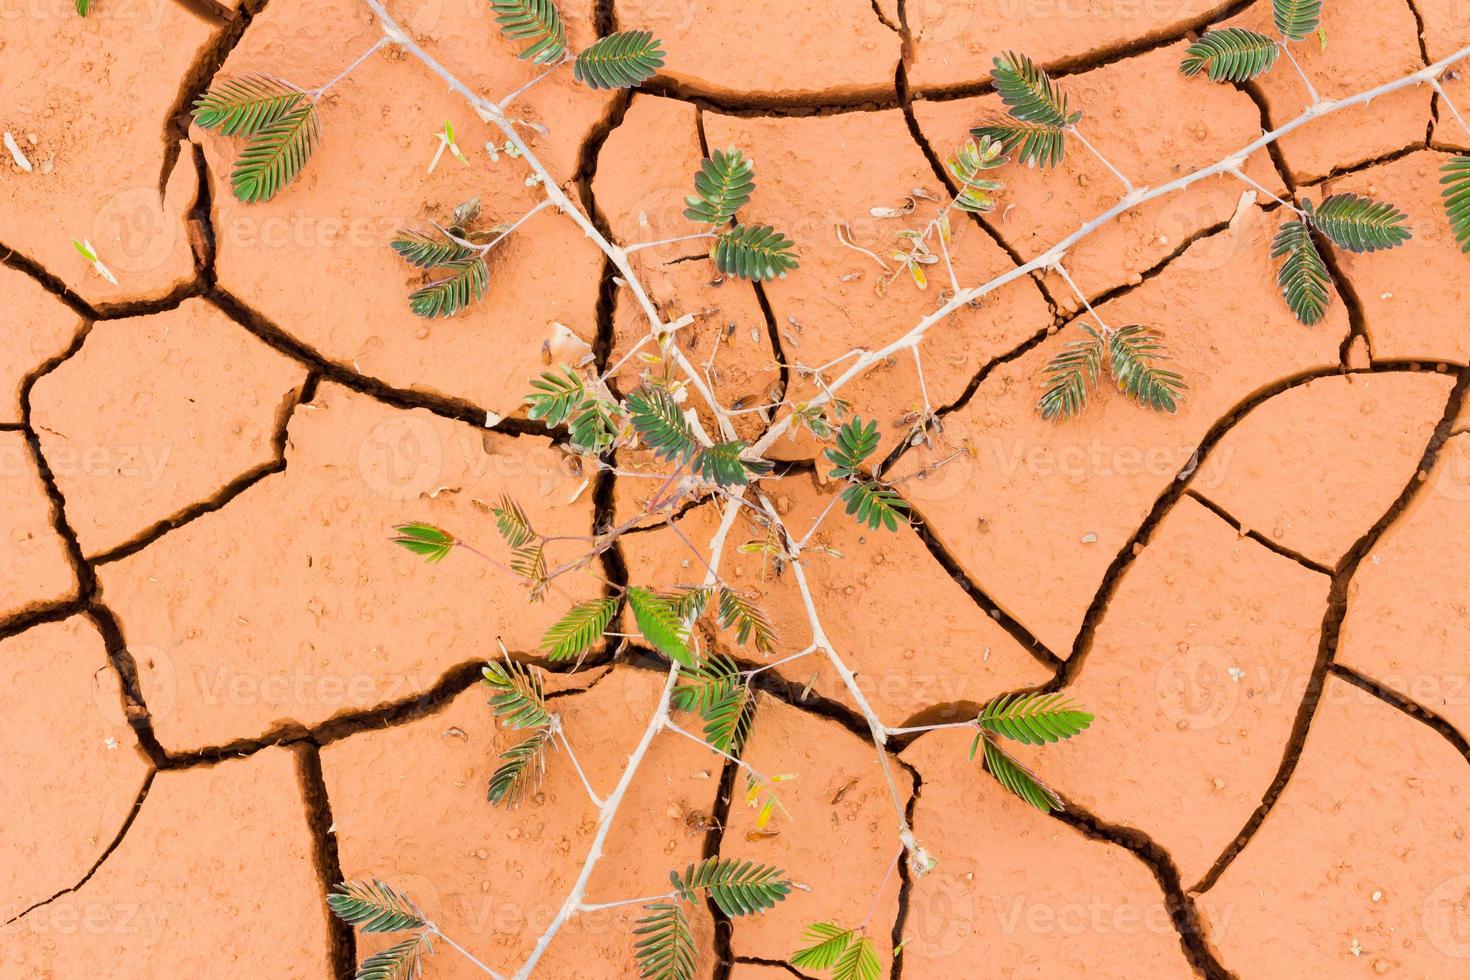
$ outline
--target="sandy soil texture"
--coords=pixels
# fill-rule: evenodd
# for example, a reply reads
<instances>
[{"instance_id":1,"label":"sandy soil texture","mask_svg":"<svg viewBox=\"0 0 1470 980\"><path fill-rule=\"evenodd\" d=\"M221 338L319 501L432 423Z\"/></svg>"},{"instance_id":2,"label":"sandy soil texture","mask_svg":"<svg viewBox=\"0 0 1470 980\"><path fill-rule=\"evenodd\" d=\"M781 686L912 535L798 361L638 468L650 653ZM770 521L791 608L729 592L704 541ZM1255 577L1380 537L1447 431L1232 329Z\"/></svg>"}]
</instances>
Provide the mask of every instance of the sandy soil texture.
<instances>
[{"instance_id":1,"label":"sandy soil texture","mask_svg":"<svg viewBox=\"0 0 1470 980\"><path fill-rule=\"evenodd\" d=\"M1179 59L1209 29L1272 30L1270 0L753 0L563 0L570 45L645 26L664 41L665 64L634 90L593 90L563 67L508 109L546 179L416 51L492 102L536 77L484 0L387 0L409 43L371 48L384 31L366 0L97 0L84 18L71 0L0 0L0 670L0 980L345 978L396 938L357 932L328 913L327 894L343 879L381 878L411 896L440 930L508 978L531 956L537 978L595 980L636 977L634 898L667 890L670 871L713 857L781 867L797 887L774 911L734 918L700 900L689 921L708 980L828 976L790 963L810 922L862 925L888 978L1470 978L1470 271L1440 204L1440 167L1470 150L1470 58L1443 76L1314 119L1173 195L1144 192L1208 167L1304 112L1420 71L1470 45L1466 0L1325 0L1322 27L1264 78L1222 85L1180 75ZM653 516L669 467L644 448L619 447L603 465L530 417L522 396L543 369L575 364L625 396L652 370L651 311L720 409L690 393L695 421L756 444L776 466L759 491L790 539L708 488ZM541 638L569 606L635 586L698 583L708 564L768 616L779 640L764 651L701 619L695 638L753 672L751 725L739 761L658 727L668 663L645 645L630 607L577 663L547 660ZM991 59L1024 51L1067 89L1100 156L1073 142L1058 168L1003 167L1000 207L951 219L947 253L920 290L892 257L956 189L946 162L985 115L1004 110ZM230 188L239 142L191 124L191 106L220 79L261 71L312 89L353 66L321 96L322 142L299 178L266 203L242 204ZM1188 387L1176 413L1148 412L1103 382L1080 418L1048 422L1035 409L1046 365L1091 319L1158 326ZM1340 193L1386 198L1408 213L1413 239L1390 252L1329 251L1330 303L1320 323L1303 327L1280 297L1271 241L1291 204ZM489 224L514 222L551 189L588 216L588 228L545 206L496 247L488 296L452 319L417 319L404 297L424 282L387 244L478 196ZM755 161L757 191L739 222L775 224L798 242L799 270L763 284L715 274L701 241L622 250L689 234L684 200L702 158L729 145ZM1047 815L1006 793L971 754L971 721L997 696L1063 690L1098 717L1079 738L1015 753L1063 802ZM557 747L543 781L518 809L492 806L485 791L502 753L520 741L487 707L480 668L501 651L538 670L579 768ZM890 534L846 517L819 438L791 420L850 367L839 397L879 427L875 462L914 518ZM502 558L495 507L509 493L566 557L613 526L636 523L533 603L505 568L462 547L427 565L389 543L395 524L426 521ZM1142 198L1050 262L1035 261L1123 194L1114 166ZM1005 284L938 320L911 349L901 340L958 291L1000 277ZM425 975L459 980L487 975L440 942ZM770 822L747 792L750 771L781 776ZM467 160L434 154L447 119ZM569 893L591 908L560 918ZM71 242L91 243L106 277Z\"/></svg>"}]
</instances>

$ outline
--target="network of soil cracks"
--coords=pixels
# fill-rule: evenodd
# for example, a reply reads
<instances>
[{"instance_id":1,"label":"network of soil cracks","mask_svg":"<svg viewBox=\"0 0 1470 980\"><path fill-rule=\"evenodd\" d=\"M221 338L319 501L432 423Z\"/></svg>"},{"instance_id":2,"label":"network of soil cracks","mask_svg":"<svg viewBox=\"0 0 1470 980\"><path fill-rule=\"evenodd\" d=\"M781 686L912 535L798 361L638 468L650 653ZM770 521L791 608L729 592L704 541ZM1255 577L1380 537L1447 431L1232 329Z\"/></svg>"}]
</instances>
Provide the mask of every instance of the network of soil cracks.
<instances>
[{"instance_id":1,"label":"network of soil cracks","mask_svg":"<svg viewBox=\"0 0 1470 980\"><path fill-rule=\"evenodd\" d=\"M537 798L515 812L489 806L484 784L513 734L498 730L476 681L497 642L542 667L594 786L613 785L661 694L663 662L635 645L601 645L577 671L539 659L538 639L556 615L462 554L427 568L385 543L392 524L426 520L488 544L496 534L486 503L511 491L546 532L581 536L621 520L647 500L646 482L583 470L515 401L544 365L586 354L605 368L647 329L610 264L565 217L545 211L507 242L487 301L451 321L417 321L402 299L415 280L385 245L395 228L432 221L475 194L497 220L523 214L537 198L517 160L480 149L494 133L419 62L385 48L323 99L324 143L300 180L269 203L244 207L229 193L230 141L189 126L189 107L218 75L263 70L310 87L335 76L380 33L361 0L102 0L85 20L64 0L7 3L0 19L0 120L33 168L0 158L0 761L12 798L0 818L0 977L345 977L381 943L331 920L323 896L343 876L391 880L485 961L513 971L564 900L593 837L597 813L568 766L552 766ZM1086 736L1027 758L1067 804L1048 817L1007 795L970 759L967 733L939 730L890 743L909 818L938 868L889 875L899 843L867 723L828 662L811 656L763 673L747 759L762 772L799 774L781 792L789 816L761 831L724 761L688 740L661 736L648 754L586 894L595 903L660 892L671 868L717 854L777 864L805 886L774 914L730 921L712 908L695 923L708 977L786 977L805 922L870 920L892 977L1461 976L1470 971L1470 565L1470 278L1438 205L1438 165L1470 142L1428 87L1412 87L1305 127L1247 161L1246 173L1272 193L1357 191L1389 198L1413 215L1415 239L1400 251L1334 261L1334 306L1315 328L1296 324L1277 293L1268 253L1280 206L1227 175L1133 210L1069 252L1068 271L1105 319L1161 326L1191 387L1177 415L1148 414L1105 390L1083 418L1050 425L1033 411L1039 376L1081 306L1056 274L1023 276L925 337L925 392L907 355L880 366L843 392L859 414L880 419L885 465L917 519L891 536L829 518L802 561L832 637L877 713L893 727L961 721L1007 690L1067 690L1099 716ZM916 0L584 0L560 4L574 41L647 25L670 51L663 72L632 92L598 93L557 78L518 104L537 154L606 235L625 243L677 235L687 180L708 148L738 145L758 163L751 219L778 222L801 244L801 271L766 287L710 282L708 266L647 249L634 262L664 314L700 314L679 341L701 363L720 345L715 391L725 405L802 397L806 366L891 341L936 305L937 288L875 291L871 260L836 243L835 225L882 253L901 224L871 211L950 190L942 163L994 96L990 56L1024 50L1069 86L1108 157L1138 183L1157 184L1214 161L1303 109L1295 74L1234 86L1181 78L1181 51L1211 25L1269 23L1269 3ZM1429 65L1470 40L1470 9L1456 0L1327 0L1327 46L1301 45L1303 68L1325 98L1345 96ZM1021 264L1118 198L1098 161L1076 153L1056 172L1007 171L1009 207L955 228L960 277L978 282ZM531 77L482 0L389 3L420 44L481 93L496 98ZM688 578L690 541L709 541L720 513L706 502L624 537L567 590ZM571 920L540 961L539 977L633 977L630 906ZM809 527L835 494L808 438L779 441L769 492L793 527ZM722 572L767 606L788 654L812 637L791 573L743 551ZM446 117L473 159L424 170ZM925 396L940 422L925 444L904 437ZM119 280L98 277L69 239L90 239ZM483 975L444 952L431 976ZM636 358L613 381L636 384Z\"/></svg>"}]
</instances>

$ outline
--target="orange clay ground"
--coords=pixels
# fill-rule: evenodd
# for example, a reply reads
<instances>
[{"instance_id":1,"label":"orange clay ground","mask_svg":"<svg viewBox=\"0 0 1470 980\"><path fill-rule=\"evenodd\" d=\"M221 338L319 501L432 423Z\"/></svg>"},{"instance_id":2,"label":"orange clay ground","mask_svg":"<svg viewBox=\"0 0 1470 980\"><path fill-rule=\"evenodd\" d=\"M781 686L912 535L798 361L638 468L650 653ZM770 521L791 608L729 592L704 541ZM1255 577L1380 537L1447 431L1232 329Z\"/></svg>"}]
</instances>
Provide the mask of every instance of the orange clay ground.
<instances>
[{"instance_id":1,"label":"orange clay ground","mask_svg":"<svg viewBox=\"0 0 1470 980\"><path fill-rule=\"evenodd\" d=\"M459 554L427 567L385 541L403 520L431 521L490 548L496 539L485 503L512 492L544 533L583 535L637 511L649 484L585 472L516 403L546 365L622 356L647 326L601 255L563 215L537 214L499 253L489 298L447 321L420 321L404 301L417 278L388 250L392 232L479 195L494 219L514 219L538 199L518 161L482 149L492 133L441 81L395 48L371 58L321 106L326 138L300 180L268 204L241 205L226 178L238 146L188 125L188 107L219 75L263 71L318 86L377 36L360 0L105 0L81 20L68 0L0 2L0 127L15 136L33 170L0 155L0 978L348 977L359 958L383 946L329 920L323 897L336 880L377 875L401 887L450 935L507 974L524 958L576 879L597 817L567 765L552 764L539 796L514 813L484 799L497 754L515 740L497 728L476 679L498 639L536 663L561 602L533 605L493 567ZM774 912L732 923L701 913L702 975L740 980L802 975L786 965L807 922L863 920L895 977L1470 977L1470 262L1453 244L1438 203L1437 167L1467 140L1426 87L1415 87L1308 126L1245 163L1265 188L1319 198L1340 189L1393 200L1413 216L1414 241L1394 253L1342 257L1327 319L1301 327L1280 300L1267 254L1280 207L1226 175L1108 225L1067 256L1079 286L1110 322L1156 323L1165 332L1190 391L1177 415L1149 414L1104 390L1080 420L1042 423L1033 409L1043 368L1080 306L1055 274L1020 278L928 335L925 378L943 426L888 474L912 505L915 526L864 532L839 512L802 559L833 642L890 726L960 721L1000 693L1051 683L1099 716L1082 738L1026 757L1067 801L1047 818L1008 795L968 757L968 733L896 738L889 749L917 836L939 865L886 875L898 850L895 821L863 719L824 658L806 657L762 675L747 760L765 773L798 773L764 834L721 758L673 734L660 736L637 773L587 901L610 902L667 889L667 872L707 854L771 863L805 886ZM738 145L757 162L749 220L771 220L800 243L801 270L761 290L647 249L634 264L667 317L699 313L681 339L694 361L721 343L715 392L726 405L777 397L814 365L898 337L934 307L941 276L927 293L900 281L879 299L871 260L836 243L837 224L886 255L902 222L872 217L920 189L944 193L939 165L995 97L990 57L1012 47L1052 69L1092 120L1092 140L1137 183L1158 184L1218 159L1302 110L1302 86L1288 67L1243 87L1178 75L1182 51L1210 25L1264 26L1269 4L1060 0L568 0L560 8L576 45L620 26L653 28L670 52L663 73L629 95L574 86L567 70L517 103L549 169L621 243L671 237L702 148ZM1296 46L1325 97L1345 96L1418 69L1470 40L1470 7L1454 0L1327 0L1328 47ZM955 226L960 278L979 283L1046 249L1116 199L1118 186L1092 156L1073 151L1058 172L1007 170L1006 210ZM548 675L594 786L615 782L659 696L662 674L649 656L598 646L583 670ZM530 78L482 0L393 1L410 33L477 91L495 99ZM574 919L541 960L538 977L592 980L633 976L635 906ZM594 574L647 583L687 579L693 559L667 525L631 534L590 571L563 579L576 597L600 594ZM721 571L760 599L782 634L773 660L806 647L812 636L789 572L732 548ZM779 441L772 456L791 462L766 482L781 515L800 533L832 499L812 438ZM904 442L907 415L922 406L906 355L844 392L858 414L879 418L885 455ZM446 158L430 176L433 134L449 118L470 165ZM713 505L685 508L684 536L707 542L719 517ZM96 275L69 243L88 237L121 283ZM482 976L442 949L430 976Z\"/></svg>"}]
</instances>

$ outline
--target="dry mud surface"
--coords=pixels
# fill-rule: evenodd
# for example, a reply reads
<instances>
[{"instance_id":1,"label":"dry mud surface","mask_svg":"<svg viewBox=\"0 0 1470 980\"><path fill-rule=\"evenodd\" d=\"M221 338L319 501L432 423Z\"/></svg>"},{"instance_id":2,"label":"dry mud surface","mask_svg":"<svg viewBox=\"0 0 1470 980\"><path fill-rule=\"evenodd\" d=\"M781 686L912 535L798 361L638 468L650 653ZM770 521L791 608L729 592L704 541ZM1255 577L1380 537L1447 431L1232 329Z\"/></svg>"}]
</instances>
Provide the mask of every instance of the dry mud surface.
<instances>
[{"instance_id":1,"label":"dry mud surface","mask_svg":"<svg viewBox=\"0 0 1470 980\"><path fill-rule=\"evenodd\" d=\"M385 241L477 194L498 219L521 215L539 198L518 161L481 150L494 133L419 62L390 47L369 59L322 100L327 139L298 182L267 204L242 206L228 188L234 144L189 125L187 108L219 75L258 70L321 85L371 44L379 29L360 0L102 0L85 20L64 0L0 0L0 119L34 167L0 156L0 764L10 798L0 817L0 978L343 977L385 943L332 922L323 899L336 880L377 875L413 895L447 933L508 974L525 958L579 875L598 813L564 763L520 811L490 807L484 785L507 745L475 681L498 641L529 663L564 602L601 595L604 582L672 582L700 573L684 541L709 542L721 515L707 502L627 536L539 606L467 554L425 567L384 542L396 522L432 521L478 543L496 539L488 502L513 492L544 534L585 536L636 513L650 494L639 452L620 454L625 475L583 473L515 401L543 366L588 355L605 368L639 341L647 323L596 247L565 217L542 211L502 247L489 299L453 320L418 321L402 299L415 280ZM1067 803L1048 817L1006 794L969 758L968 733L942 730L891 740L887 759L908 817L938 868L893 874L896 821L862 708L828 659L812 656L763 672L746 760L764 773L796 773L773 829L759 827L726 760L670 733L652 742L586 889L589 904L659 893L670 869L716 854L777 864L804 886L773 914L695 917L704 978L786 978L805 922L864 920L891 977L1470 977L1470 267L1445 228L1436 190L1440 162L1470 142L1428 87L1416 86L1311 124L1243 162L1260 195L1226 174L1127 212L1067 254L1079 290L1108 321L1162 324L1190 388L1176 415L1147 414L1104 388L1082 419L1050 425L1033 411L1039 375L1083 305L1054 271L1021 276L925 336L923 385L904 351L843 390L857 414L879 419L886 473L915 511L915 526L875 535L835 514L801 560L828 631L875 714L895 728L961 721L1005 691L1065 689L1099 715L1083 738L1024 757ZM720 344L714 392L724 405L813 397L810 367L894 340L937 306L942 282L875 295L872 261L835 240L840 223L867 249L891 252L900 224L870 211L946 190L941 162L997 99L990 57L1015 48L1053 70L1088 113L1093 139L1138 184L1157 185L1216 160L1302 110L1301 80L1287 68L1240 87L1180 78L1181 52L1209 26L1267 27L1270 4L1043 0L572 1L561 4L572 42L647 25L670 50L662 72L632 93L591 92L562 73L518 102L529 140L557 182L621 244L679 235L687 180L708 148L738 145L757 162L759 192L741 220L778 223L800 243L800 272L757 289L659 249L636 252L632 265L665 318L699 314L678 341L700 363ZM1415 239L1400 250L1334 262L1334 300L1323 323L1303 328L1281 303L1267 256L1282 193L1388 197L1413 216ZM1470 42L1470 6L1455 0L1326 0L1327 44L1295 47L1321 95L1340 98L1414 71ZM955 226L955 266L965 284L1012 270L1118 199L1116 183L1095 157L1076 151L1054 172L1006 170L1008 208ZM661 693L659 662L610 640L577 672L552 664L548 684L595 787L616 783ZM481 0L393 1L411 34L478 93L497 98L531 78ZM538 977L636 976L626 906L575 917L547 948ZM812 627L791 575L753 549L729 550L722 575L766 607L782 639L770 662L806 647ZM835 496L811 436L776 442L772 502L793 529L817 522ZM445 117L473 158L424 173ZM910 444L905 418L929 402L940 420L926 444ZM68 240L89 238L118 277L112 285L75 254ZM482 976L445 949L430 976ZM636 357L611 376L622 392L638 383ZM733 543L761 533L737 520Z\"/></svg>"}]
</instances>

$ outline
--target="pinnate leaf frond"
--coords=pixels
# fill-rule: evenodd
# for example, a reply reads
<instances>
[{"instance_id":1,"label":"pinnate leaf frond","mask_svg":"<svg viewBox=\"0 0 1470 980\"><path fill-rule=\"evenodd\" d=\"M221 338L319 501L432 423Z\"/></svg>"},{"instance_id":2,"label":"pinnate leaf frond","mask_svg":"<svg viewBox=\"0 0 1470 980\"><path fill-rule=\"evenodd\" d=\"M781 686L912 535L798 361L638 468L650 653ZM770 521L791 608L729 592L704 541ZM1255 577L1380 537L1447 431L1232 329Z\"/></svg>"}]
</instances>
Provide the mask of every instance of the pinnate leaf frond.
<instances>
[{"instance_id":1,"label":"pinnate leaf frond","mask_svg":"<svg viewBox=\"0 0 1470 980\"><path fill-rule=\"evenodd\" d=\"M433 951L429 933L424 932L371 955L363 961L355 975L355 980L417 980L422 976L424 953Z\"/></svg>"},{"instance_id":2,"label":"pinnate leaf frond","mask_svg":"<svg viewBox=\"0 0 1470 980\"><path fill-rule=\"evenodd\" d=\"M794 954L790 960L791 966L802 969L828 970L836 964L846 950L851 939L858 934L857 930L844 928L829 922L810 923L806 928L803 941L808 944Z\"/></svg>"},{"instance_id":3,"label":"pinnate leaf frond","mask_svg":"<svg viewBox=\"0 0 1470 980\"><path fill-rule=\"evenodd\" d=\"M745 440L730 440L700 449L695 455L691 463L691 469L702 478L723 486L745 486L752 476L757 476L771 471L771 465L765 461L744 459L740 454L750 446Z\"/></svg>"},{"instance_id":4,"label":"pinnate leaf frond","mask_svg":"<svg viewBox=\"0 0 1470 980\"><path fill-rule=\"evenodd\" d=\"M639 965L639 977L651 980L693 980L698 956L695 940L681 901L651 903L644 907L648 914L638 919L633 933L636 938L635 952Z\"/></svg>"},{"instance_id":5,"label":"pinnate leaf frond","mask_svg":"<svg viewBox=\"0 0 1470 980\"><path fill-rule=\"evenodd\" d=\"M601 38L577 55L573 71L574 79L594 89L626 88L636 86L650 78L663 66L665 54L658 39L649 31L634 30L617 32Z\"/></svg>"},{"instance_id":6,"label":"pinnate leaf frond","mask_svg":"<svg viewBox=\"0 0 1470 980\"><path fill-rule=\"evenodd\" d=\"M716 240L711 255L717 270L722 274L754 281L763 281L785 277L791 271L798 267L798 260L793 253L794 243L769 225L741 225L723 232Z\"/></svg>"},{"instance_id":7,"label":"pinnate leaf frond","mask_svg":"<svg viewBox=\"0 0 1470 980\"><path fill-rule=\"evenodd\" d=\"M1314 208L1309 200L1303 203L1309 220L1335 244L1355 253L1369 253L1398 246L1412 237L1410 229L1404 225L1409 217L1390 203L1377 201L1365 196L1346 192L1329 196Z\"/></svg>"},{"instance_id":8,"label":"pinnate leaf frond","mask_svg":"<svg viewBox=\"0 0 1470 980\"><path fill-rule=\"evenodd\" d=\"M1299 41L1319 30L1322 0L1273 0L1272 7L1274 24L1283 38L1288 41Z\"/></svg>"},{"instance_id":9,"label":"pinnate leaf frond","mask_svg":"<svg viewBox=\"0 0 1470 980\"><path fill-rule=\"evenodd\" d=\"M883 527L895 532L900 522L907 523L909 506L894 490L875 481L849 483L840 496L846 507L846 513L855 516L858 522L874 530Z\"/></svg>"},{"instance_id":10,"label":"pinnate leaf frond","mask_svg":"<svg viewBox=\"0 0 1470 980\"><path fill-rule=\"evenodd\" d=\"M995 58L992 75L996 90L1015 119L1061 129L1076 123L1081 117L1081 112L1071 112L1067 96L1029 57L1023 54L1008 52Z\"/></svg>"},{"instance_id":11,"label":"pinnate leaf frond","mask_svg":"<svg viewBox=\"0 0 1470 980\"><path fill-rule=\"evenodd\" d=\"M1328 306L1330 278L1326 264L1318 249L1306 221L1295 220L1283 222L1273 240L1271 258L1285 258L1277 274L1277 283L1290 309L1300 322L1307 325L1313 325L1321 321Z\"/></svg>"},{"instance_id":12,"label":"pinnate leaf frond","mask_svg":"<svg viewBox=\"0 0 1470 980\"><path fill-rule=\"evenodd\" d=\"M981 733L975 741L983 744L985 765L987 770L1009 791L1043 813L1064 809L1061 799L1037 777L1008 754L995 741Z\"/></svg>"},{"instance_id":13,"label":"pinnate leaf frond","mask_svg":"<svg viewBox=\"0 0 1470 980\"><path fill-rule=\"evenodd\" d=\"M546 371L530 383L534 391L523 399L529 405L528 418L543 421L549 428L563 424L584 399L585 389L582 377L569 367L562 364L561 373Z\"/></svg>"},{"instance_id":14,"label":"pinnate leaf frond","mask_svg":"<svg viewBox=\"0 0 1470 980\"><path fill-rule=\"evenodd\" d=\"M1456 156L1445 163L1441 171L1442 196L1447 217L1457 240L1463 252L1470 252L1470 156Z\"/></svg>"},{"instance_id":15,"label":"pinnate leaf frond","mask_svg":"<svg viewBox=\"0 0 1470 980\"><path fill-rule=\"evenodd\" d=\"M1172 413L1176 411L1185 386L1182 376L1175 372L1159 367L1157 362L1169 358L1158 333L1143 325L1132 324L1117 328L1108 339L1108 351L1112 376L1120 391L1139 404L1157 411Z\"/></svg>"},{"instance_id":16,"label":"pinnate leaf frond","mask_svg":"<svg viewBox=\"0 0 1470 980\"><path fill-rule=\"evenodd\" d=\"M243 203L267 202L296 177L312 154L321 135L315 105L308 101L299 103L285 111L257 131L237 160L231 175L231 183L234 194Z\"/></svg>"},{"instance_id":17,"label":"pinnate leaf frond","mask_svg":"<svg viewBox=\"0 0 1470 980\"><path fill-rule=\"evenodd\" d=\"M417 268L429 269L468 259L475 254L474 250L450 238L443 232L436 229L430 233L413 230L399 231L390 244L393 250L406 261Z\"/></svg>"},{"instance_id":18,"label":"pinnate leaf frond","mask_svg":"<svg viewBox=\"0 0 1470 980\"><path fill-rule=\"evenodd\" d=\"M1272 70L1282 50L1276 41L1268 35L1234 26L1208 32L1188 48L1180 65L1180 72L1186 76L1193 76L1205 71L1210 81L1246 82Z\"/></svg>"},{"instance_id":19,"label":"pinnate leaf frond","mask_svg":"<svg viewBox=\"0 0 1470 980\"><path fill-rule=\"evenodd\" d=\"M758 651L769 654L774 652L776 633L765 612L748 597L732 589L722 587L719 591L718 613L720 625L725 629L735 628L737 642L743 645L751 641Z\"/></svg>"},{"instance_id":20,"label":"pinnate leaf frond","mask_svg":"<svg viewBox=\"0 0 1470 980\"><path fill-rule=\"evenodd\" d=\"M528 544L536 535L529 519L519 504L508 495L502 495L500 501L491 509L497 521L497 529L510 547L521 548Z\"/></svg>"},{"instance_id":21,"label":"pinnate leaf frond","mask_svg":"<svg viewBox=\"0 0 1470 980\"><path fill-rule=\"evenodd\" d=\"M613 417L616 406L602 399L588 397L579 404L571 420L568 431L571 445L575 449L594 454L601 454L611 447L616 437L617 432Z\"/></svg>"},{"instance_id":22,"label":"pinnate leaf frond","mask_svg":"<svg viewBox=\"0 0 1470 980\"><path fill-rule=\"evenodd\" d=\"M453 535L436 526L423 523L410 523L396 526L397 536L390 540L413 553L424 557L428 564L434 564L443 560L457 543Z\"/></svg>"},{"instance_id":23,"label":"pinnate leaf frond","mask_svg":"<svg viewBox=\"0 0 1470 980\"><path fill-rule=\"evenodd\" d=\"M684 216L690 220L717 226L725 224L749 201L755 187L752 163L734 146L723 151L717 150L704 160L695 176L695 194L686 197Z\"/></svg>"},{"instance_id":24,"label":"pinnate leaf frond","mask_svg":"<svg viewBox=\"0 0 1470 980\"><path fill-rule=\"evenodd\" d=\"M328 895L328 903L331 910L337 917L363 931L370 933L393 932L419 928L425 925L425 921L409 898L382 881L374 879L366 881L345 881L338 883L334 891Z\"/></svg>"},{"instance_id":25,"label":"pinnate leaf frond","mask_svg":"<svg viewBox=\"0 0 1470 980\"><path fill-rule=\"evenodd\" d=\"M684 873L671 872L670 879L676 891L687 901L695 901L698 891L706 891L720 910L729 916L741 916L772 908L789 894L792 882L782 877L785 872L772 867L747 861L713 857L688 867Z\"/></svg>"},{"instance_id":26,"label":"pinnate leaf frond","mask_svg":"<svg viewBox=\"0 0 1470 980\"><path fill-rule=\"evenodd\" d=\"M551 728L545 727L534 730L530 736L501 754L501 765L492 773L487 792L487 799L493 805L505 804L512 809L518 806L539 784L545 770L545 756L552 737Z\"/></svg>"},{"instance_id":27,"label":"pinnate leaf frond","mask_svg":"<svg viewBox=\"0 0 1470 980\"><path fill-rule=\"evenodd\" d=\"M697 447L692 428L682 409L671 393L665 388L645 384L627 395L624 407L635 430L657 458L686 461L693 455Z\"/></svg>"},{"instance_id":28,"label":"pinnate leaf frond","mask_svg":"<svg viewBox=\"0 0 1470 980\"><path fill-rule=\"evenodd\" d=\"M582 656L602 637L616 613L618 601L611 597L584 601L575 605L547 631L540 643L550 661L564 661Z\"/></svg>"},{"instance_id":29,"label":"pinnate leaf frond","mask_svg":"<svg viewBox=\"0 0 1470 980\"><path fill-rule=\"evenodd\" d=\"M1102 335L1086 324L1079 324L1086 337L1066 342L1061 350L1046 365L1045 389L1037 406L1042 416L1046 420L1066 419L1079 414L1086 405L1088 394L1101 370L1107 348Z\"/></svg>"},{"instance_id":30,"label":"pinnate leaf frond","mask_svg":"<svg viewBox=\"0 0 1470 980\"><path fill-rule=\"evenodd\" d=\"M490 0L490 5L502 34L511 40L531 42L518 53L518 58L538 64L548 64L563 59L567 52L565 29L558 10L552 0Z\"/></svg>"},{"instance_id":31,"label":"pinnate leaf frond","mask_svg":"<svg viewBox=\"0 0 1470 980\"><path fill-rule=\"evenodd\" d=\"M631 585L627 592L627 599L640 633L656 649L672 660L690 668L695 664L689 648L689 628L668 602L647 589Z\"/></svg>"},{"instance_id":32,"label":"pinnate leaf frond","mask_svg":"<svg viewBox=\"0 0 1470 980\"><path fill-rule=\"evenodd\" d=\"M433 281L409 294L409 309L416 315L425 318L452 317L483 299L488 289L489 267L483 256L477 256L440 263L436 268L447 273L444 277Z\"/></svg>"},{"instance_id":33,"label":"pinnate leaf frond","mask_svg":"<svg viewBox=\"0 0 1470 980\"><path fill-rule=\"evenodd\" d=\"M704 740L719 751L737 757L743 748L754 720L755 694L751 687L737 679L710 687L710 698L701 711L704 722Z\"/></svg>"},{"instance_id":34,"label":"pinnate leaf frond","mask_svg":"<svg viewBox=\"0 0 1470 980\"><path fill-rule=\"evenodd\" d=\"M503 662L493 661L484 666L482 682L493 692L488 702L497 718L508 728L521 729L541 727L550 724L551 716L545 702L542 678L535 668L506 658Z\"/></svg>"},{"instance_id":35,"label":"pinnate leaf frond","mask_svg":"<svg viewBox=\"0 0 1470 980\"><path fill-rule=\"evenodd\" d=\"M728 690L742 683L740 667L730 658L722 654L711 654L680 673L681 679L673 694L672 703L679 710L697 712L704 716L710 705L724 696Z\"/></svg>"},{"instance_id":36,"label":"pinnate leaf frond","mask_svg":"<svg viewBox=\"0 0 1470 980\"><path fill-rule=\"evenodd\" d=\"M846 950L833 968L830 980L879 980L881 973L881 966L875 946L867 936L858 933L850 942Z\"/></svg>"},{"instance_id":37,"label":"pinnate leaf frond","mask_svg":"<svg viewBox=\"0 0 1470 980\"><path fill-rule=\"evenodd\" d=\"M307 98L306 93L290 83L266 74L250 74L225 79L214 84L209 91L199 98L192 110L194 123L205 129L218 130L223 136L240 137L254 137Z\"/></svg>"},{"instance_id":38,"label":"pinnate leaf frond","mask_svg":"<svg viewBox=\"0 0 1470 980\"><path fill-rule=\"evenodd\" d=\"M1025 744L1041 745L1073 737L1089 727L1095 717L1060 693L1031 693L1002 696L988 703L981 711L977 720L982 729Z\"/></svg>"},{"instance_id":39,"label":"pinnate leaf frond","mask_svg":"<svg viewBox=\"0 0 1470 980\"><path fill-rule=\"evenodd\" d=\"M970 131L972 136L982 140L990 140L1000 146L1005 153L1013 153L1018 163L1028 166L1047 168L1061 163L1065 154L1065 129L1041 122L1019 120L995 113L984 118L978 126Z\"/></svg>"},{"instance_id":40,"label":"pinnate leaf frond","mask_svg":"<svg viewBox=\"0 0 1470 980\"><path fill-rule=\"evenodd\" d=\"M1004 189L1004 183L982 176L988 171L998 168L1007 162L1002 142L987 136L981 136L978 143L968 140L947 162L948 169L958 184L956 207L969 213L985 213L993 209L997 203L994 193Z\"/></svg>"},{"instance_id":41,"label":"pinnate leaf frond","mask_svg":"<svg viewBox=\"0 0 1470 980\"><path fill-rule=\"evenodd\" d=\"M824 456L835 465L828 475L838 478L861 478L860 465L878 449L879 439L876 420L869 420L865 425L861 417L854 417L843 424L839 430L833 447L824 450Z\"/></svg>"}]
</instances>

